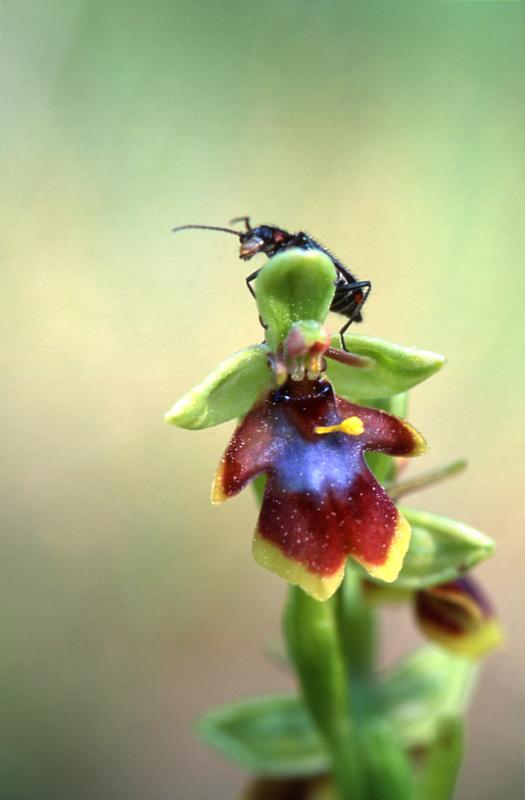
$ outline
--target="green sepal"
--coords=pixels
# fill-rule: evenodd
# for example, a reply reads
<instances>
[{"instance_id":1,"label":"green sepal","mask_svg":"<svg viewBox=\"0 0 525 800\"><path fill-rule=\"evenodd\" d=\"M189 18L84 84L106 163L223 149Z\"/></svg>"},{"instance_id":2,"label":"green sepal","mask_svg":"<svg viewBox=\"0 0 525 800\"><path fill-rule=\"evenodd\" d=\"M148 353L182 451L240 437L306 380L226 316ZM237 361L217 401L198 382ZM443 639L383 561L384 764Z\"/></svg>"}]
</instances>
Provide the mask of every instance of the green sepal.
<instances>
[{"instance_id":1,"label":"green sepal","mask_svg":"<svg viewBox=\"0 0 525 800\"><path fill-rule=\"evenodd\" d=\"M412 527L411 542L398 578L391 586L402 589L418 590L456 579L466 571L493 554L496 545L488 536L465 524L439 515L415 510L405 507L399 508Z\"/></svg>"},{"instance_id":2,"label":"green sepal","mask_svg":"<svg viewBox=\"0 0 525 800\"><path fill-rule=\"evenodd\" d=\"M414 800L452 800L456 783L462 762L464 747L464 726L461 717L456 714L449 714L440 719L436 727L436 735L426 759L424 767L417 780Z\"/></svg>"},{"instance_id":3,"label":"green sepal","mask_svg":"<svg viewBox=\"0 0 525 800\"><path fill-rule=\"evenodd\" d=\"M361 401L369 399L384 398L402 393L425 380L440 370L445 362L444 356L432 352L394 344L378 338L345 333L344 338L348 352L371 359L369 366L355 368L327 358L327 376L332 381L336 393L346 399ZM340 348L340 335L333 336L330 345L334 348Z\"/></svg>"},{"instance_id":4,"label":"green sepal","mask_svg":"<svg viewBox=\"0 0 525 800\"><path fill-rule=\"evenodd\" d=\"M273 377L267 361L268 348L264 345L254 345L238 352L221 362L218 367L199 384L180 398L165 416L166 422L188 429L200 429L210 427L244 415L252 406L263 392L269 390L273 384Z\"/></svg>"},{"instance_id":5,"label":"green sepal","mask_svg":"<svg viewBox=\"0 0 525 800\"><path fill-rule=\"evenodd\" d=\"M378 712L387 719L396 731L404 746L410 748L417 746L426 748L432 745L438 735L441 720L448 715L458 715L465 711L478 670L476 664L471 660L451 653L441 648L431 645L416 650L397 664L382 679L378 687L381 702Z\"/></svg>"},{"instance_id":6,"label":"green sepal","mask_svg":"<svg viewBox=\"0 0 525 800\"><path fill-rule=\"evenodd\" d=\"M280 777L312 776L329 770L330 761L327 751L301 699L292 695L266 695L242 699L209 712L197 722L198 733L208 744L217 749L225 756L258 775Z\"/></svg>"},{"instance_id":7,"label":"green sepal","mask_svg":"<svg viewBox=\"0 0 525 800\"><path fill-rule=\"evenodd\" d=\"M257 476L252 480L251 485L256 500L259 505L262 503L267 482L267 474L262 474Z\"/></svg>"},{"instance_id":8,"label":"green sepal","mask_svg":"<svg viewBox=\"0 0 525 800\"><path fill-rule=\"evenodd\" d=\"M270 259L260 271L255 284L256 299L261 318L266 326L266 341L272 351L276 352L279 346L285 339L291 327L296 321L311 320L323 324L326 318L335 292L336 272L331 259L319 250L302 250L294 248L278 254Z\"/></svg>"}]
</instances>

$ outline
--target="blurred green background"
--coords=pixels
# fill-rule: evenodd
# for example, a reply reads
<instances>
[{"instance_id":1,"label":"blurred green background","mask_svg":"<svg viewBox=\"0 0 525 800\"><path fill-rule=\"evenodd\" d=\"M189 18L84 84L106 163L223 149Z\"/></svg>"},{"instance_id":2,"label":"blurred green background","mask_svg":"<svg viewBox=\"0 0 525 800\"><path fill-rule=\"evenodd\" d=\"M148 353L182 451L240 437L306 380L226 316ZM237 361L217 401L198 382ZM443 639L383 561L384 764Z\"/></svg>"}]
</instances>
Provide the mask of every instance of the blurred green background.
<instances>
[{"instance_id":1,"label":"blurred green background","mask_svg":"<svg viewBox=\"0 0 525 800\"><path fill-rule=\"evenodd\" d=\"M166 427L162 413L224 356L262 337L233 237L199 231L170 235L171 226L188 222L223 224L237 214L313 233L374 286L360 331L447 354L447 369L414 393L411 418L430 440L431 453L412 473L461 456L470 459L469 473L413 499L414 505L458 517L495 537L500 549L480 572L502 615L510 641L486 666L470 718L468 755L457 798L522 798L523 694L523 411L525 147L525 4L521 2L374 2L270 0L264 3L107 0L4 0L3 9L2 297L3 393L1 680L3 698L0 793L2 800L55 798L233 800L246 778L197 742L190 721L204 709L249 692L286 688L291 680L263 658L262 642L278 633L284 583L253 565L249 549L255 509L249 493L219 509L208 506L209 482L232 425L195 434ZM383 654L386 660L419 639L400 613L388 616L397 633Z\"/></svg>"}]
</instances>

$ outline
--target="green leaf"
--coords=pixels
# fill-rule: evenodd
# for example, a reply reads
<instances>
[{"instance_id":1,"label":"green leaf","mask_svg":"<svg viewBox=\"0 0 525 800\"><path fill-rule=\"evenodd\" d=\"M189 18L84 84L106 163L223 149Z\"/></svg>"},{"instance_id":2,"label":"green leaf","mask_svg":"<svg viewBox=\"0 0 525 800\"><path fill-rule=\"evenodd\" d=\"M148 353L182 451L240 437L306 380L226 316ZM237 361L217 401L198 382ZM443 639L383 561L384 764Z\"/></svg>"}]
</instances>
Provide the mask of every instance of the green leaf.
<instances>
[{"instance_id":1,"label":"green leaf","mask_svg":"<svg viewBox=\"0 0 525 800\"><path fill-rule=\"evenodd\" d=\"M397 732L386 720L377 718L366 721L362 734L363 752L367 768L368 781L367 786L368 796L377 800L410 800L412 787L412 775L408 759L404 751Z\"/></svg>"},{"instance_id":2,"label":"green leaf","mask_svg":"<svg viewBox=\"0 0 525 800\"><path fill-rule=\"evenodd\" d=\"M397 732L405 747L422 746L427 747L436 739L441 720L449 714L457 715L463 712L468 702L477 672L477 666L472 660L455 655L438 647L431 645L416 650L400 662L385 675L379 686L381 701L380 710Z\"/></svg>"},{"instance_id":3,"label":"green leaf","mask_svg":"<svg viewBox=\"0 0 525 800\"><path fill-rule=\"evenodd\" d=\"M301 700L293 695L268 695L243 699L210 712L198 721L198 732L207 743L219 750L222 754L258 775L281 777L307 776L319 774L329 769L330 761L326 750Z\"/></svg>"},{"instance_id":4,"label":"green leaf","mask_svg":"<svg viewBox=\"0 0 525 800\"><path fill-rule=\"evenodd\" d=\"M271 350L275 352L286 336L294 323L300 321L316 321L321 324L325 321L334 295L336 276L334 265L329 257L321 251L313 250L302 250L294 248L278 254L270 259L260 271L255 284L256 297L260 315L266 326L266 340Z\"/></svg>"},{"instance_id":5,"label":"green leaf","mask_svg":"<svg viewBox=\"0 0 525 800\"><path fill-rule=\"evenodd\" d=\"M483 533L463 523L433 513L418 511L404 507L399 508L411 525L412 533L410 544L400 573L393 586L397 588L416 590L453 580L478 563L492 555L495 549L495 543Z\"/></svg>"},{"instance_id":6,"label":"green leaf","mask_svg":"<svg viewBox=\"0 0 525 800\"><path fill-rule=\"evenodd\" d=\"M441 369L445 362L445 358L435 353L410 347L405 347L377 338L351 334L344 335L346 347L350 352L370 359L370 366L355 368L330 359L327 360L328 367L327 374L334 386L336 393L344 398L361 401L368 399L384 398L404 392L425 380ZM331 347L340 348L340 336L332 336Z\"/></svg>"},{"instance_id":7,"label":"green leaf","mask_svg":"<svg viewBox=\"0 0 525 800\"><path fill-rule=\"evenodd\" d=\"M442 717L436 728L436 736L427 758L424 769L417 782L415 800L451 800L453 795L463 756L464 725L460 716L453 714Z\"/></svg>"},{"instance_id":8,"label":"green leaf","mask_svg":"<svg viewBox=\"0 0 525 800\"><path fill-rule=\"evenodd\" d=\"M269 390L273 384L272 374L268 365L266 355L269 349L264 345L255 345L240 351L226 359L202 382L179 399L165 417L167 422L188 429L200 429L210 427L244 415L251 407L265 390Z\"/></svg>"}]
</instances>

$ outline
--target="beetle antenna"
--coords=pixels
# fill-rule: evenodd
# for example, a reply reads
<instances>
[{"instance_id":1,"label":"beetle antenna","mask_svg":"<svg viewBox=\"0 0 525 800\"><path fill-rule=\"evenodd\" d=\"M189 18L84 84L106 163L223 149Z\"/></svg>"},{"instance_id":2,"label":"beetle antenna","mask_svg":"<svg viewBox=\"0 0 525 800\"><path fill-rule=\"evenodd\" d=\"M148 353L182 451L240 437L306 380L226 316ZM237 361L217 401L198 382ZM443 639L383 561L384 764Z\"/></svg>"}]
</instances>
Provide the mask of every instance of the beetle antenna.
<instances>
[{"instance_id":1,"label":"beetle antenna","mask_svg":"<svg viewBox=\"0 0 525 800\"><path fill-rule=\"evenodd\" d=\"M225 232L230 233L239 237L242 235L239 231L227 228L222 227L212 226L197 224L189 224L187 225L178 226L172 229L172 232L176 232L187 229L198 229L211 230Z\"/></svg>"}]
</instances>

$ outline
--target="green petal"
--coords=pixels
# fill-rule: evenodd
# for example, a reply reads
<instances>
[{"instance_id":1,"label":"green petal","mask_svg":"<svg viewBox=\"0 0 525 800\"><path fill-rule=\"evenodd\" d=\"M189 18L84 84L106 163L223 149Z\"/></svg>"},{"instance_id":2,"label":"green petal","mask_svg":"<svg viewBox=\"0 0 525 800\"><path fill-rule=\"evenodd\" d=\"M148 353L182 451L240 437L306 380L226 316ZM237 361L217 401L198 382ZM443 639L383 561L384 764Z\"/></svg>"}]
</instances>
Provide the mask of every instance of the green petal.
<instances>
[{"instance_id":1,"label":"green petal","mask_svg":"<svg viewBox=\"0 0 525 800\"><path fill-rule=\"evenodd\" d=\"M223 361L207 378L177 401L170 411L164 416L167 422L188 429L200 429L210 427L244 415L252 406L264 391L270 389L273 384L273 378L267 362L267 347L263 345L255 345L238 352Z\"/></svg>"},{"instance_id":2,"label":"green petal","mask_svg":"<svg viewBox=\"0 0 525 800\"><path fill-rule=\"evenodd\" d=\"M451 714L459 714L466 708L478 670L476 664L470 660L450 653L438 647L431 645L416 650L397 664L384 676L379 687L381 695L381 711L396 730L405 747L428 746L435 740L438 733L441 720Z\"/></svg>"},{"instance_id":3,"label":"green petal","mask_svg":"<svg viewBox=\"0 0 525 800\"><path fill-rule=\"evenodd\" d=\"M279 344L283 342L293 323L302 320L324 323L334 295L336 275L334 266L330 258L320 251L310 250L291 249L272 257L260 271L255 284L256 297L260 315L266 326L266 340L271 350L276 351Z\"/></svg>"},{"instance_id":4,"label":"green petal","mask_svg":"<svg viewBox=\"0 0 525 800\"><path fill-rule=\"evenodd\" d=\"M393 586L405 589L416 590L453 580L478 563L492 555L495 549L495 544L489 537L473 528L460 522L441 516L404 507L399 508L412 527L411 541L400 573Z\"/></svg>"},{"instance_id":5,"label":"green petal","mask_svg":"<svg viewBox=\"0 0 525 800\"><path fill-rule=\"evenodd\" d=\"M405 347L377 338L351 334L346 334L344 338L348 350L358 355L368 357L371 361L369 366L356 368L328 359L327 373L334 386L336 394L351 400L360 400L384 398L404 392L428 378L442 368L446 359L439 354L410 347ZM332 336L331 347L340 348L340 336Z\"/></svg>"},{"instance_id":6,"label":"green petal","mask_svg":"<svg viewBox=\"0 0 525 800\"><path fill-rule=\"evenodd\" d=\"M324 746L301 700L292 695L270 695L243 699L210 712L198 722L198 731L207 743L219 750L222 754L259 775L282 777L306 776L319 774L329 769L329 758Z\"/></svg>"}]
</instances>

